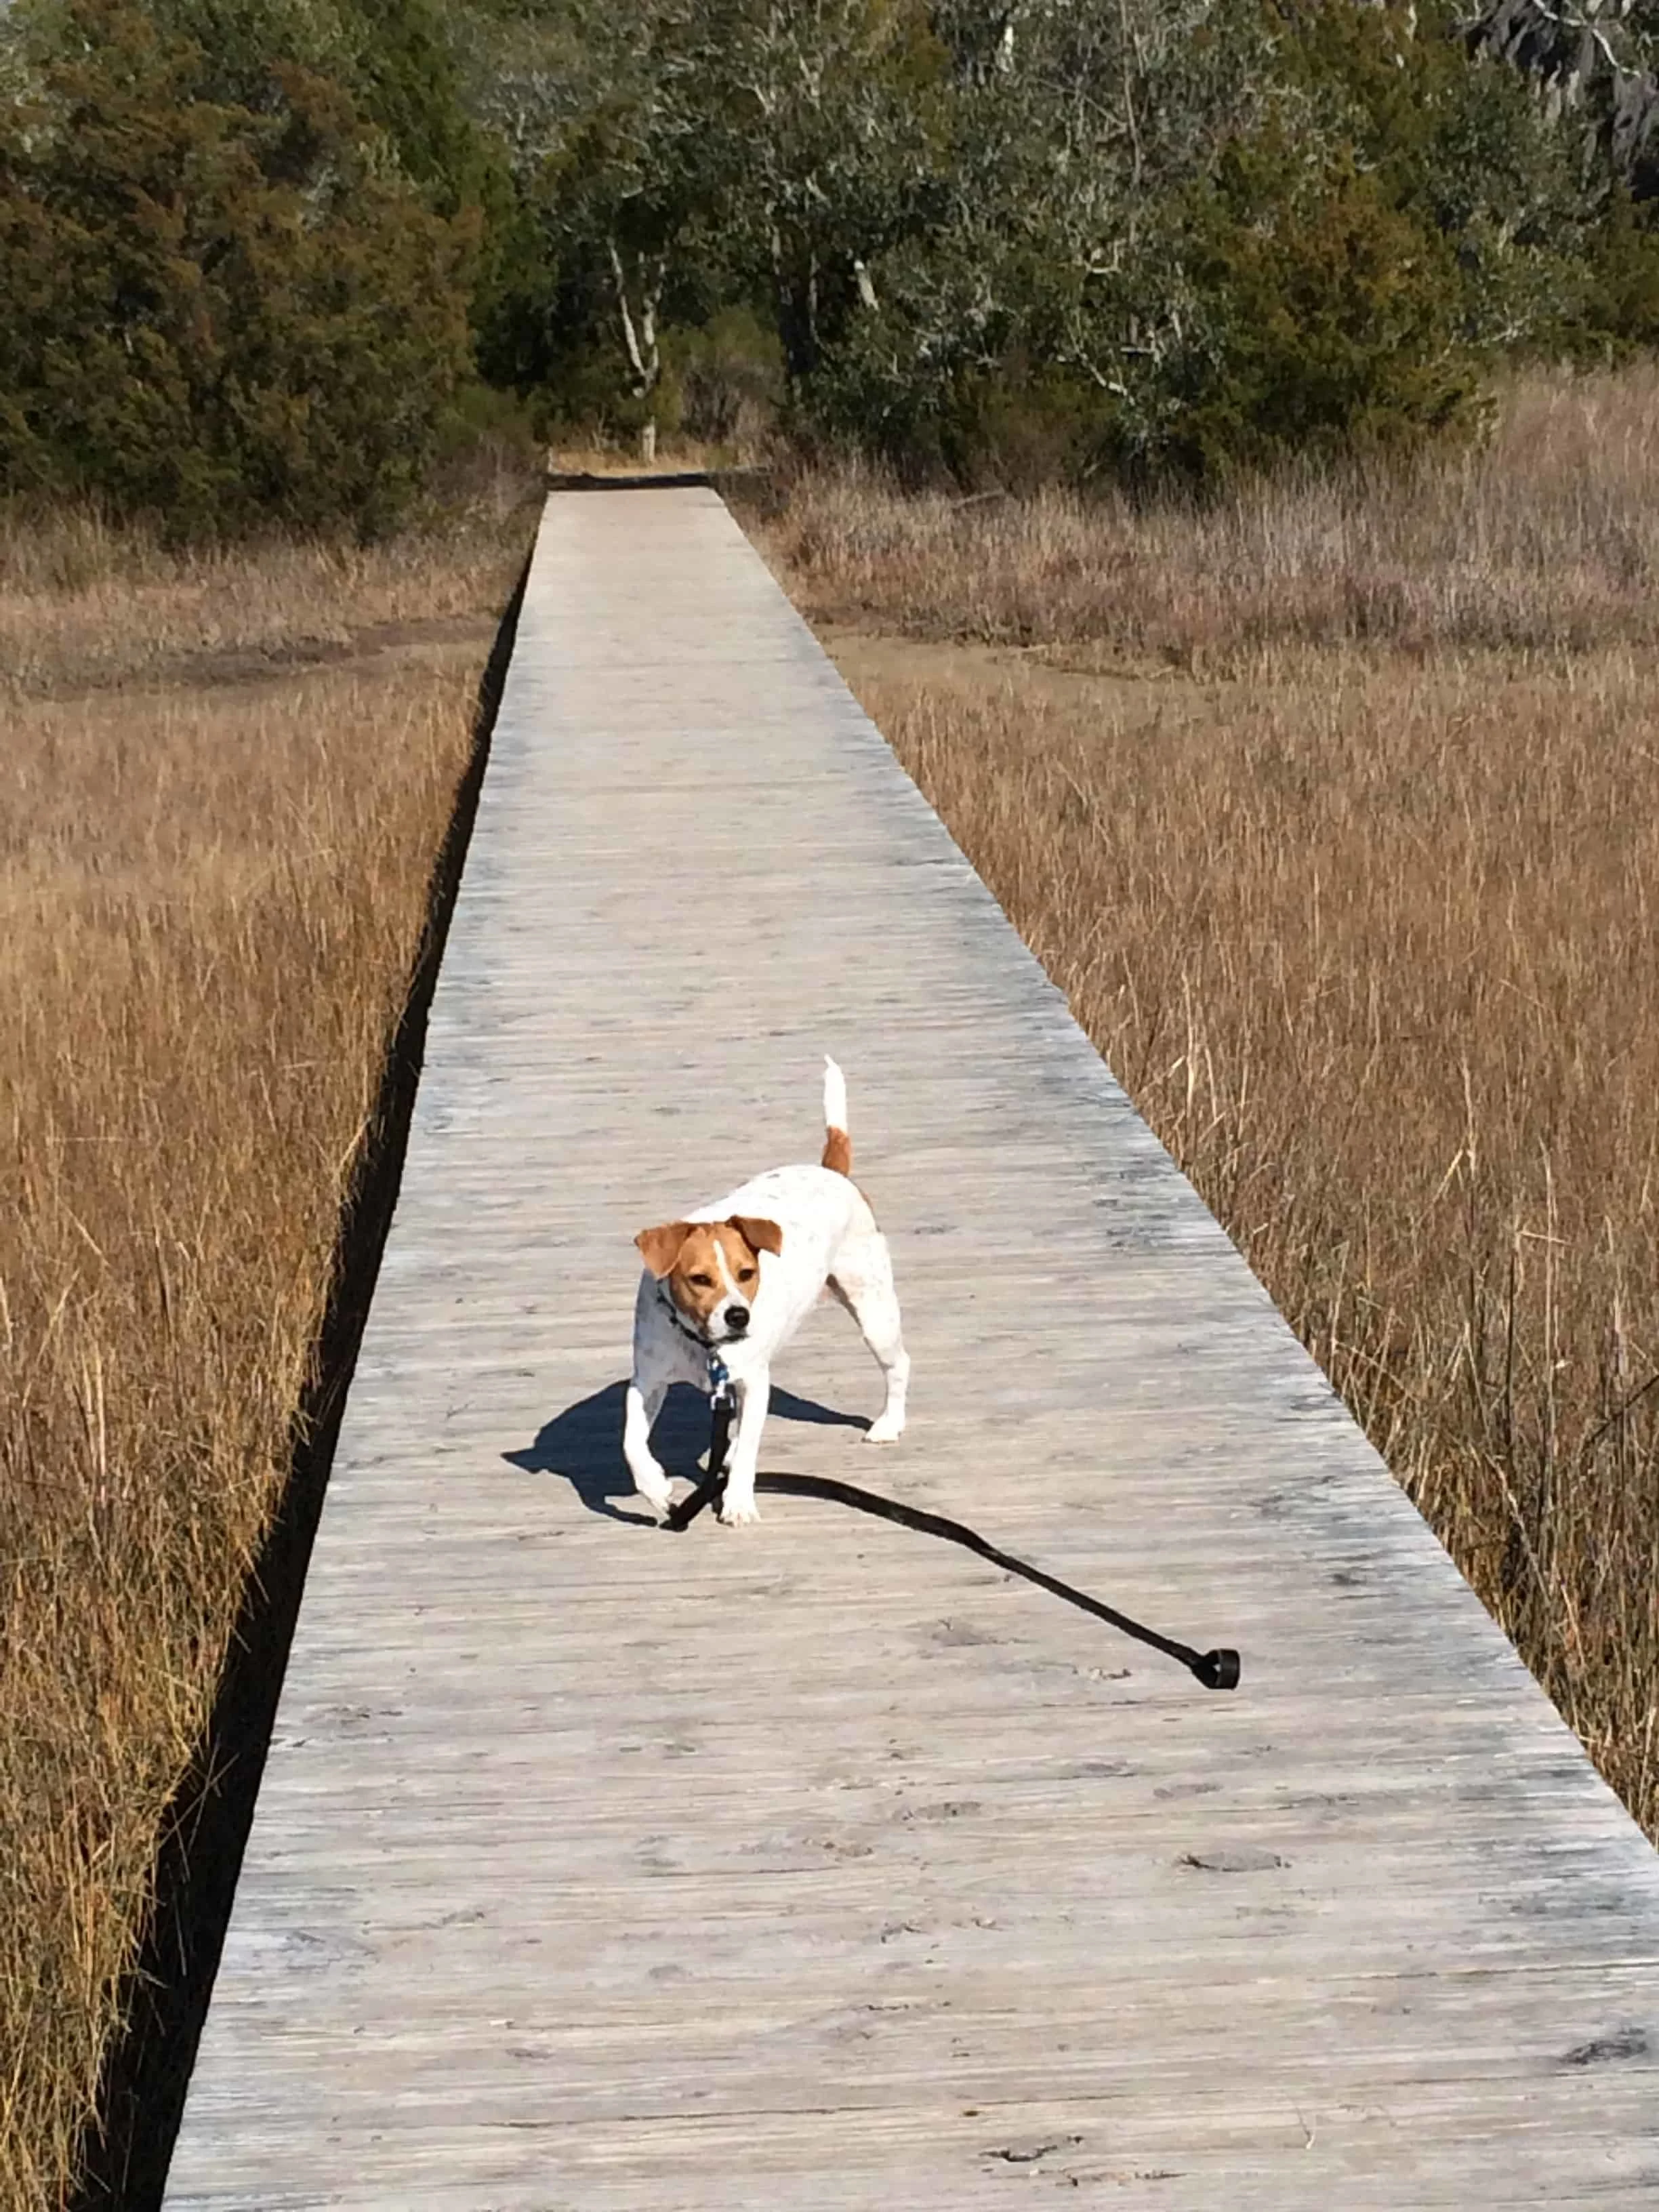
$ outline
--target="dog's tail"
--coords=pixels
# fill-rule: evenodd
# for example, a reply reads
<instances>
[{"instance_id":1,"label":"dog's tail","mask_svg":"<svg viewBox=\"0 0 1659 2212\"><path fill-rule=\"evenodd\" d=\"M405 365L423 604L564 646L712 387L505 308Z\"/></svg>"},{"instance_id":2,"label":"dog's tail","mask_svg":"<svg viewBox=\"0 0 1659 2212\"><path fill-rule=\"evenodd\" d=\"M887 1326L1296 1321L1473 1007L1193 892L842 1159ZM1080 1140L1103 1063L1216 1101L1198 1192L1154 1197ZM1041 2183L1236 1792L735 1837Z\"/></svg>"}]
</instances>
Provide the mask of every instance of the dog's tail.
<instances>
[{"instance_id":1,"label":"dog's tail","mask_svg":"<svg viewBox=\"0 0 1659 2212\"><path fill-rule=\"evenodd\" d=\"M820 1163L825 1169L850 1176L852 1164L852 1144L849 1133L846 1082L842 1070L836 1061L826 1055L824 1085L824 1117L827 1133Z\"/></svg>"}]
</instances>

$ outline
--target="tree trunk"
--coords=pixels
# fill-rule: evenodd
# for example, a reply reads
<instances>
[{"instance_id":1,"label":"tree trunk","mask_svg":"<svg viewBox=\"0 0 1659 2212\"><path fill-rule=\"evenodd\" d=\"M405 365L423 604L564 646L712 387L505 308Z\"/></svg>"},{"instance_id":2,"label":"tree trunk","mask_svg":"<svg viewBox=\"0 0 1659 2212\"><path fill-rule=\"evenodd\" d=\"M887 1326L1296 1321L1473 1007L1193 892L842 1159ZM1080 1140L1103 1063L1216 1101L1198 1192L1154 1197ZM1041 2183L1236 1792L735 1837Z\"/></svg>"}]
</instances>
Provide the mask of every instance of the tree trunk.
<instances>
[{"instance_id":1,"label":"tree trunk","mask_svg":"<svg viewBox=\"0 0 1659 2212\"><path fill-rule=\"evenodd\" d=\"M819 358L816 257L810 252L788 256L780 237L775 231L773 243L774 276L778 331L785 358L786 374L792 387L799 387L816 369Z\"/></svg>"},{"instance_id":2,"label":"tree trunk","mask_svg":"<svg viewBox=\"0 0 1659 2212\"><path fill-rule=\"evenodd\" d=\"M660 375L660 356L656 322L657 307L665 279L667 259L665 252L648 262L644 256L634 257L641 295L637 319L629 301L628 274L616 239L607 241L624 348L633 374L630 396L636 400L651 401ZM648 461L655 459L656 421L651 415L641 432L641 458Z\"/></svg>"}]
</instances>

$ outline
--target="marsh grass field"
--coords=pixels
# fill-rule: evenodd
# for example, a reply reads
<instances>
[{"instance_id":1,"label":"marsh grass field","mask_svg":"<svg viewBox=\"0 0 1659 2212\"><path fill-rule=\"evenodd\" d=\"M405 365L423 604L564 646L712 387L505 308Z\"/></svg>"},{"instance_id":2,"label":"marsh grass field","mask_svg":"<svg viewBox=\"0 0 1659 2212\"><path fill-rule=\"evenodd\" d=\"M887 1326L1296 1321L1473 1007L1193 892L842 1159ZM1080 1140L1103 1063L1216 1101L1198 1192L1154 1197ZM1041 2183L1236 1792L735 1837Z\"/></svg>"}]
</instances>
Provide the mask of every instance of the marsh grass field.
<instances>
[{"instance_id":1,"label":"marsh grass field","mask_svg":"<svg viewBox=\"0 0 1659 2212\"><path fill-rule=\"evenodd\" d=\"M1650 367L1619 375L1533 377L1504 392L1488 441L1402 475L1309 476L1197 506L903 496L869 475L805 477L760 532L779 575L1111 1064L1636 1816L1659 1831L1659 379Z\"/></svg>"},{"instance_id":2,"label":"marsh grass field","mask_svg":"<svg viewBox=\"0 0 1659 2212\"><path fill-rule=\"evenodd\" d=\"M1516 383L1484 443L1401 474L1310 475L1198 505L903 494L868 472L805 471L749 520L780 575L1110 1061L1639 1820L1659 1829L1659 376L1645 371ZM433 865L471 747L478 678L527 541L529 514L503 510L369 551L289 543L191 558L80 516L9 532L0 550L0 2209L63 2205L143 1921L159 1832L203 1731L245 1582L289 1464L348 1192L422 929Z\"/></svg>"},{"instance_id":3,"label":"marsh grass field","mask_svg":"<svg viewBox=\"0 0 1659 2212\"><path fill-rule=\"evenodd\" d=\"M528 538L522 512L364 552L285 543L214 556L180 557L83 516L11 531L0 549L0 654L7 738L0 769L0 2207L20 2212L62 2204L143 1920L160 1827L203 1730L244 1583L283 1480L331 1278L343 1200L374 1115L383 1062L424 924L430 872L471 749L478 681Z\"/></svg>"}]
</instances>

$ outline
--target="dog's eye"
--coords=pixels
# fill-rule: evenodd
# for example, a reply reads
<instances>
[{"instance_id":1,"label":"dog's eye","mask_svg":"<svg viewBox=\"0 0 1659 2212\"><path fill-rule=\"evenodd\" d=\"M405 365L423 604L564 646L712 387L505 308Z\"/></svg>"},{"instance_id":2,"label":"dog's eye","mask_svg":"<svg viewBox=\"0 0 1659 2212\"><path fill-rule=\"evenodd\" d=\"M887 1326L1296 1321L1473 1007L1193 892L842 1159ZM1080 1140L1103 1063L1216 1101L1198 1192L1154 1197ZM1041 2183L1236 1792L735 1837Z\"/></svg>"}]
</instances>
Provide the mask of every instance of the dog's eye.
<instances>
[{"instance_id":1,"label":"dog's eye","mask_svg":"<svg viewBox=\"0 0 1659 2212\"><path fill-rule=\"evenodd\" d=\"M696 1273L690 1276L688 1279L691 1286L700 1289L713 1288L713 1278L706 1273Z\"/></svg>"},{"instance_id":2,"label":"dog's eye","mask_svg":"<svg viewBox=\"0 0 1659 2212\"><path fill-rule=\"evenodd\" d=\"M738 1283L746 1284L751 1282L756 1279L757 1271L753 1267L739 1270L738 1277Z\"/></svg>"}]
</instances>

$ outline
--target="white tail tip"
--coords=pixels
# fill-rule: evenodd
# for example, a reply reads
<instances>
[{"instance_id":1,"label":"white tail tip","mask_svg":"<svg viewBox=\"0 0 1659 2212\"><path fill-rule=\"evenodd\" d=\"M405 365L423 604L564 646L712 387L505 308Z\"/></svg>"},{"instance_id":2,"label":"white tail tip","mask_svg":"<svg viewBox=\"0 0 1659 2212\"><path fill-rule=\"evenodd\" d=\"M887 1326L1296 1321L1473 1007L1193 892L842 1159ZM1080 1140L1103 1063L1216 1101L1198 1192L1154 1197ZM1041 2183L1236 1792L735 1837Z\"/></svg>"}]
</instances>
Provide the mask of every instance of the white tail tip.
<instances>
[{"instance_id":1,"label":"white tail tip","mask_svg":"<svg viewBox=\"0 0 1659 2212\"><path fill-rule=\"evenodd\" d=\"M848 1130L847 1088L844 1076L840 1066L826 1054L824 1084L824 1119L826 1128Z\"/></svg>"}]
</instances>

